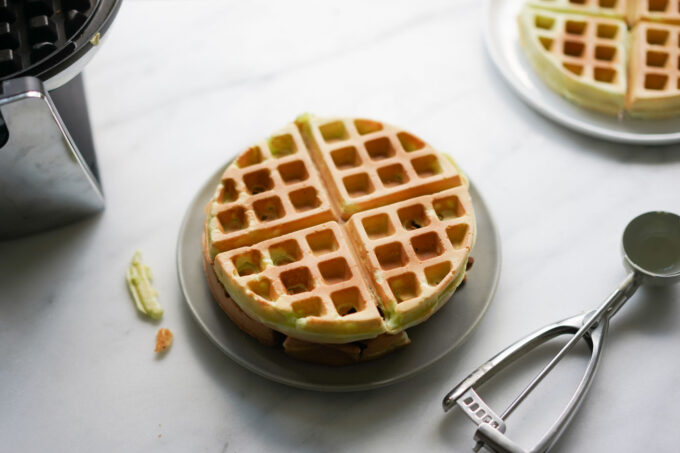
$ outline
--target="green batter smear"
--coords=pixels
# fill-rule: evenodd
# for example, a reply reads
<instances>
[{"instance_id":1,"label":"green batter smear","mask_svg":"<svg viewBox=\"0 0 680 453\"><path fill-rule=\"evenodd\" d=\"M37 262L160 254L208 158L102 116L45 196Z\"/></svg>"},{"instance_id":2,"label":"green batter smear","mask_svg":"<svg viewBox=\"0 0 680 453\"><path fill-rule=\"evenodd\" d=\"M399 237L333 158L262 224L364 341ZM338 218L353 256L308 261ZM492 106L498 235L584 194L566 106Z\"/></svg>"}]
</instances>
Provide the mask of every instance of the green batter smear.
<instances>
[{"instance_id":1,"label":"green batter smear","mask_svg":"<svg viewBox=\"0 0 680 453\"><path fill-rule=\"evenodd\" d=\"M160 319L163 314L163 310L159 303L157 297L159 292L150 284L153 276L150 268L142 263L141 258L141 252L137 251L133 257L132 261L126 273L126 279L128 287L135 303L137 309L142 313L154 319Z\"/></svg>"}]
</instances>

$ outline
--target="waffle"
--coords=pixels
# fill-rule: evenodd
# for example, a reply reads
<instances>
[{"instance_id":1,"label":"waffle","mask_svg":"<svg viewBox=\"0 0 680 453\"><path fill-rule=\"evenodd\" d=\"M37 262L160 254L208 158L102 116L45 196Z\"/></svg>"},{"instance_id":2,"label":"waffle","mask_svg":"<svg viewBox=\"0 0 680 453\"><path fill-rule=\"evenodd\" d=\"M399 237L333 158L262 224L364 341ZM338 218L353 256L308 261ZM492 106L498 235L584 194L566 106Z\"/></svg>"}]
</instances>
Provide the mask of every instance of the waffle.
<instances>
[{"instance_id":1,"label":"waffle","mask_svg":"<svg viewBox=\"0 0 680 453\"><path fill-rule=\"evenodd\" d=\"M373 208L414 196L433 192L461 185L461 177L455 166L420 139L407 132L394 127L373 121L360 119L327 119L304 116L298 119L297 123L324 179L329 181L329 191L333 199L338 201L342 218L346 219L356 212Z\"/></svg>"},{"instance_id":2,"label":"waffle","mask_svg":"<svg viewBox=\"0 0 680 453\"><path fill-rule=\"evenodd\" d=\"M622 19L628 17L630 5L643 0L546 0L530 0L526 3L532 6L561 12L580 13Z\"/></svg>"},{"instance_id":3,"label":"waffle","mask_svg":"<svg viewBox=\"0 0 680 453\"><path fill-rule=\"evenodd\" d=\"M328 222L317 226L290 233L252 246L241 248L218 254L215 260L215 269L218 277L232 298L237 302L248 301L248 314L257 321L273 329L302 340L327 343L345 343L377 336L385 331L381 317L375 304L370 302L373 298L357 264L349 245L338 222Z\"/></svg>"},{"instance_id":4,"label":"waffle","mask_svg":"<svg viewBox=\"0 0 680 453\"><path fill-rule=\"evenodd\" d=\"M269 138L253 146L240 155L225 171L214 197L208 207L208 218L206 229L211 257L222 251L253 244L269 238L327 221L333 219L330 204L297 128L291 124Z\"/></svg>"},{"instance_id":5,"label":"waffle","mask_svg":"<svg viewBox=\"0 0 680 453\"><path fill-rule=\"evenodd\" d=\"M630 85L627 103L627 108L631 116L645 118L670 116L680 114L680 44L679 40L680 26L654 23L642 21L633 28L632 36L630 78Z\"/></svg>"},{"instance_id":6,"label":"waffle","mask_svg":"<svg viewBox=\"0 0 680 453\"><path fill-rule=\"evenodd\" d=\"M300 360L329 365L343 365L375 359L411 343L406 331L394 335L384 334L373 339L347 344L321 344L308 342L289 337L283 342L283 347L286 353Z\"/></svg>"},{"instance_id":7,"label":"waffle","mask_svg":"<svg viewBox=\"0 0 680 453\"><path fill-rule=\"evenodd\" d=\"M409 343L404 330L428 318L446 302L463 279L474 236L474 215L465 178L455 163L412 134L389 125L370 120L303 116L268 140L248 149L227 167L207 209L204 238L204 265L211 290L222 307L239 327L265 344L282 344L286 352L299 359L336 364L368 360ZM268 202L268 206L277 206L273 215L262 218L262 201L276 197L280 202ZM355 180L363 178L370 190L358 190ZM404 252L397 258L390 255L395 246ZM304 190L314 194L298 198L294 195Z\"/></svg>"},{"instance_id":8,"label":"waffle","mask_svg":"<svg viewBox=\"0 0 680 453\"><path fill-rule=\"evenodd\" d=\"M527 55L539 74L549 86L577 104L608 114L618 114L625 110L634 118L659 118L680 115L680 2L673 0L529 0L525 5L519 17L521 41ZM624 16L633 29L629 32L622 20Z\"/></svg>"},{"instance_id":9,"label":"waffle","mask_svg":"<svg viewBox=\"0 0 680 453\"><path fill-rule=\"evenodd\" d=\"M388 331L399 331L427 318L444 303L463 279L467 260L473 244L474 221L471 201L466 187L458 187L438 193L422 196L354 215L348 222L348 229L354 243L359 245L361 259L369 270L371 278L381 301Z\"/></svg>"},{"instance_id":10,"label":"waffle","mask_svg":"<svg viewBox=\"0 0 680 453\"><path fill-rule=\"evenodd\" d=\"M220 306L234 323L242 330L265 345L272 346L281 345L287 354L300 360L321 364L337 366L375 359L411 343L406 331L393 335L383 334L371 339L345 344L326 344L309 342L289 337L285 337L277 331L269 328L249 317L229 296L218 279L213 267L210 263L210 257L206 244L205 237L203 237L203 267L212 293Z\"/></svg>"},{"instance_id":11,"label":"waffle","mask_svg":"<svg viewBox=\"0 0 680 453\"><path fill-rule=\"evenodd\" d=\"M632 24L636 23L641 20L660 22L675 24L680 24L680 6L676 0L637 0L630 2L630 9L629 16Z\"/></svg>"},{"instance_id":12,"label":"waffle","mask_svg":"<svg viewBox=\"0 0 680 453\"><path fill-rule=\"evenodd\" d=\"M627 27L623 20L567 13L556 12L525 5L519 17L519 27L522 44L529 59L539 75L551 88L579 105L608 114L618 114L624 109L627 84L626 61Z\"/></svg>"}]
</instances>

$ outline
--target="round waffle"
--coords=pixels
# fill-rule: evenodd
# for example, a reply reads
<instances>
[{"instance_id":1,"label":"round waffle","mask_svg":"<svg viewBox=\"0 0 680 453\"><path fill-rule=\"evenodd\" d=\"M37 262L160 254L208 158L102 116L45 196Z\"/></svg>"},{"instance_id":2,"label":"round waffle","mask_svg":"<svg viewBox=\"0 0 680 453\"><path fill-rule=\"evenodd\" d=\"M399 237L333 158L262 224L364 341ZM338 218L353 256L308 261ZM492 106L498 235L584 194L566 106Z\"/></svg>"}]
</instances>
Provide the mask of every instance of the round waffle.
<instances>
[{"instance_id":1,"label":"round waffle","mask_svg":"<svg viewBox=\"0 0 680 453\"><path fill-rule=\"evenodd\" d=\"M464 278L469 254L475 238L474 214L466 180L453 161L406 131L373 120L303 117L245 151L227 167L207 209L204 240L204 263L210 286L220 305L240 328L266 344L277 344L277 332L288 336L283 347L293 355L318 362L320 347L330 355L339 354L351 361L369 359L408 343L404 330L427 319L445 303Z\"/></svg>"}]
</instances>

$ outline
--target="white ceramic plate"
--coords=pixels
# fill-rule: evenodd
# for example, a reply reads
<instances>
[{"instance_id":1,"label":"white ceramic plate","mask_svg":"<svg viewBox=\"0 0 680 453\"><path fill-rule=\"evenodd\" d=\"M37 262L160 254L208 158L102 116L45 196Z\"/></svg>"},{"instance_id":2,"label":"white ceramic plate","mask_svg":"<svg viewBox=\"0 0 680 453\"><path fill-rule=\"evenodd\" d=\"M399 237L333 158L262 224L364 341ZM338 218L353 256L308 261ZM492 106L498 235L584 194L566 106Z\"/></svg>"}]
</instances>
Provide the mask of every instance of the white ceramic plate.
<instances>
[{"instance_id":1,"label":"white ceramic plate","mask_svg":"<svg viewBox=\"0 0 680 453\"><path fill-rule=\"evenodd\" d=\"M205 215L204 208L213 194L223 170L219 170L201 189L188 208L180 230L177 249L177 264L180 283L187 302L197 321L213 342L232 359L246 368L268 379L296 387L324 391L350 391L371 389L395 383L411 376L437 361L464 341L479 322L489 306L495 292L500 272L500 246L497 230L485 204L474 187L470 187L477 220L477 241L471 255L476 259L468 281L439 312L426 322L408 330L412 344L381 359L343 367L330 367L304 363L288 357L282 350L262 345L235 326L213 299L203 273L200 242Z\"/></svg>"},{"instance_id":2,"label":"white ceramic plate","mask_svg":"<svg viewBox=\"0 0 680 453\"><path fill-rule=\"evenodd\" d=\"M633 119L626 115L622 118L612 117L584 109L572 103L551 90L537 75L524 55L520 45L517 17L525 0L487 0L486 23L485 35L487 47L494 62L502 75L522 98L526 102L545 116L578 132L616 142L635 144L660 145L680 142L680 117L676 118L656 120Z\"/></svg>"}]
</instances>

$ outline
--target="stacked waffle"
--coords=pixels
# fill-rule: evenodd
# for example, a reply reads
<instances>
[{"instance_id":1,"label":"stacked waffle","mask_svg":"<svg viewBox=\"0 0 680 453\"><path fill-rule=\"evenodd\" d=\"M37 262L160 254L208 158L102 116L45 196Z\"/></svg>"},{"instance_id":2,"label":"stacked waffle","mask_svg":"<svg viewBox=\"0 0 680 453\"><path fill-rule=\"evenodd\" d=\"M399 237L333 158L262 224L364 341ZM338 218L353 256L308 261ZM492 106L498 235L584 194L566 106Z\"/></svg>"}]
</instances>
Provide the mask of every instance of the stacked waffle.
<instances>
[{"instance_id":1,"label":"stacked waffle","mask_svg":"<svg viewBox=\"0 0 680 453\"><path fill-rule=\"evenodd\" d=\"M204 265L210 287L220 305L240 328L269 346L282 343L286 352L297 358L320 363L342 364L371 359L409 343L405 330L427 319L448 300L463 280L474 237L474 215L465 179L453 162L410 133L376 121L360 119L325 119L306 116L245 151L226 169L207 209L204 240Z\"/></svg>"},{"instance_id":2,"label":"stacked waffle","mask_svg":"<svg viewBox=\"0 0 680 453\"><path fill-rule=\"evenodd\" d=\"M617 115L627 110L631 116L645 118L666 117L680 114L680 7L675 0L529 0L520 13L519 22L521 42L526 54L538 73L551 88L579 105L605 113Z\"/></svg>"}]
</instances>

